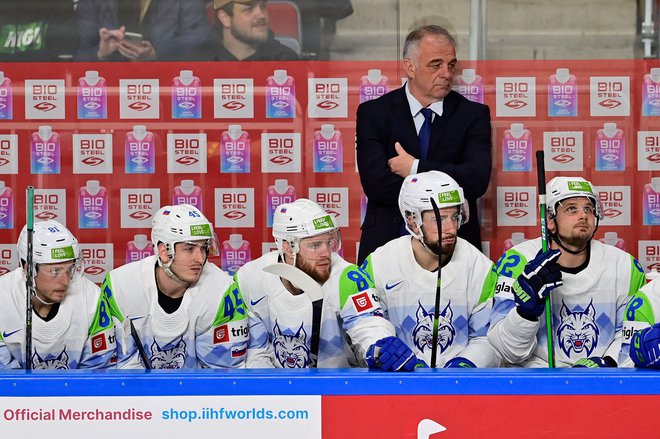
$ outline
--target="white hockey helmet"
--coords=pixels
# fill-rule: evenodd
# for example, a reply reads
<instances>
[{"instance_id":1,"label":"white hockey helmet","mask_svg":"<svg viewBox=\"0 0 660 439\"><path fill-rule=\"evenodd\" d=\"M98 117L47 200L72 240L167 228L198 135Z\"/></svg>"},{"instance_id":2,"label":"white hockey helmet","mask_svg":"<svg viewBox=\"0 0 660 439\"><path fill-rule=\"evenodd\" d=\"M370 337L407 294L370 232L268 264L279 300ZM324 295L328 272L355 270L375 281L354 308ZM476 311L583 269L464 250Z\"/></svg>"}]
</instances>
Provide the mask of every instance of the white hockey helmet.
<instances>
[{"instance_id":1,"label":"white hockey helmet","mask_svg":"<svg viewBox=\"0 0 660 439\"><path fill-rule=\"evenodd\" d=\"M597 219L600 219L602 211L598 197L593 188L593 184L581 177L555 177L549 181L546 187L546 202L548 215L553 219L557 213L557 204L566 199L576 197L585 197L591 200L594 206L594 212Z\"/></svg>"},{"instance_id":2,"label":"white hockey helmet","mask_svg":"<svg viewBox=\"0 0 660 439\"><path fill-rule=\"evenodd\" d=\"M469 220L469 207L462 189L455 180L445 173L438 171L430 171L412 175L405 178L400 191L398 200L399 208L407 229L411 234L421 240L423 239L421 229L423 212L432 210L431 197L436 201L439 209L455 206L459 206L459 217L458 228ZM419 230L418 234L413 233L406 219L411 214Z\"/></svg>"},{"instance_id":3,"label":"white hockey helmet","mask_svg":"<svg viewBox=\"0 0 660 439\"><path fill-rule=\"evenodd\" d=\"M205 216L194 206L187 204L179 204L181 205L164 206L160 208L154 216L152 224L151 238L155 254L158 254L158 244L161 242L165 244L167 249L168 255L173 259L175 252L175 244L181 242L189 242L201 240L208 240L209 249L213 247L213 229L211 224Z\"/></svg>"},{"instance_id":4,"label":"white hockey helmet","mask_svg":"<svg viewBox=\"0 0 660 439\"><path fill-rule=\"evenodd\" d=\"M66 227L57 221L53 220L45 220L47 221L35 222L33 228L33 264L59 263L77 259L79 254L79 246L78 241ZM22 261L27 261L28 248L27 250L28 233L26 224L21 231L17 245L18 249L19 257Z\"/></svg>"},{"instance_id":5,"label":"white hockey helmet","mask_svg":"<svg viewBox=\"0 0 660 439\"><path fill-rule=\"evenodd\" d=\"M317 204L308 199L301 198L291 203L285 203L278 206L274 212L273 223L273 236L276 242L278 250L282 252L282 245L284 241L289 242L295 254L299 251L299 242L301 239L327 233L332 232L338 229L333 220L332 216Z\"/></svg>"}]
</instances>

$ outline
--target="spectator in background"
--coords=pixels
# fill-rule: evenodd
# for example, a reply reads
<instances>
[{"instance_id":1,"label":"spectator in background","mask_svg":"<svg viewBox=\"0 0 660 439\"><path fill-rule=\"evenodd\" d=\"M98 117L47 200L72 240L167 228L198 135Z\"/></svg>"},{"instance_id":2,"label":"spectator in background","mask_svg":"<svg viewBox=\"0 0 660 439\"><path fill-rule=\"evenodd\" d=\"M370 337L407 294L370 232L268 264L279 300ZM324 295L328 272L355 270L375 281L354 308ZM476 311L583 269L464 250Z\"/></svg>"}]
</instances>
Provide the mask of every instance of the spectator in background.
<instances>
[{"instance_id":1,"label":"spectator in background","mask_svg":"<svg viewBox=\"0 0 660 439\"><path fill-rule=\"evenodd\" d=\"M206 0L80 0L76 10L80 40L80 45L76 56L76 60L87 61L155 61L180 60L183 54L200 46L208 38L209 26L205 11ZM126 32L140 34L142 38L128 38Z\"/></svg>"},{"instance_id":2,"label":"spectator in background","mask_svg":"<svg viewBox=\"0 0 660 439\"><path fill-rule=\"evenodd\" d=\"M265 0L214 0L213 4L216 11L220 27L219 32L214 32L202 50L196 53L191 52L189 59L200 59L218 61L298 60L298 53L276 40L268 25L268 14Z\"/></svg>"},{"instance_id":3,"label":"spectator in background","mask_svg":"<svg viewBox=\"0 0 660 439\"><path fill-rule=\"evenodd\" d=\"M54 61L71 59L77 46L77 38L75 27L74 5L71 0L3 0L0 4L0 62L17 61Z\"/></svg>"},{"instance_id":4,"label":"spectator in background","mask_svg":"<svg viewBox=\"0 0 660 439\"><path fill-rule=\"evenodd\" d=\"M365 102L358 106L356 124L357 160L361 183L368 200L366 214L362 227L358 263L378 247L405 233L403 219L399 212L397 202L401 186L406 176L420 172L438 170L452 176L464 190L470 208L470 219L459 231L459 235L481 250L481 242L476 200L485 193L490 180L491 168L491 135L490 114L488 106L470 101L451 89L452 82L457 61L455 41L446 29L434 24L415 29L407 36L403 51L403 67L408 79L406 85L377 99Z\"/></svg>"}]
</instances>

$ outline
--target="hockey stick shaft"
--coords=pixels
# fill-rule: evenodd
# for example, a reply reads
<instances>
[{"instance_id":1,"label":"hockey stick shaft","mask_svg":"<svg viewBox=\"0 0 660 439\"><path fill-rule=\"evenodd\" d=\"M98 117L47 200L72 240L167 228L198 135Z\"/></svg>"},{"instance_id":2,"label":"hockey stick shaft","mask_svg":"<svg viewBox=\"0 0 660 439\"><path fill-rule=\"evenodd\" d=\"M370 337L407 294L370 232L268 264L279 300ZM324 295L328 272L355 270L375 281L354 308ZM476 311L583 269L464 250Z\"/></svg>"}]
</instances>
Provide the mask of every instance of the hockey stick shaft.
<instances>
[{"instance_id":1,"label":"hockey stick shaft","mask_svg":"<svg viewBox=\"0 0 660 439\"><path fill-rule=\"evenodd\" d=\"M32 363L31 359L32 355L32 298L34 294L33 240L34 226L33 222L34 216L34 186L27 186L26 197L26 209L27 249L26 262L27 266L26 281L26 301L25 330L25 366L26 370L32 370Z\"/></svg>"},{"instance_id":2,"label":"hockey stick shaft","mask_svg":"<svg viewBox=\"0 0 660 439\"><path fill-rule=\"evenodd\" d=\"M546 252L549 247L547 232L546 215L546 189L545 176L544 151L538 150L536 154L539 198L539 212L541 231L542 252ZM554 355L554 345L552 323L552 309L550 296L545 297L545 309L547 336L548 368L555 368Z\"/></svg>"},{"instance_id":3,"label":"hockey stick shaft","mask_svg":"<svg viewBox=\"0 0 660 439\"><path fill-rule=\"evenodd\" d=\"M136 345L139 355L142 360L146 370L152 370L152 365L150 359L147 354L142 343L138 333L136 330L132 320L130 320L130 325L131 335Z\"/></svg>"},{"instance_id":4,"label":"hockey stick shaft","mask_svg":"<svg viewBox=\"0 0 660 439\"><path fill-rule=\"evenodd\" d=\"M442 220L438 205L432 196L430 199L432 206L438 231L438 239L440 250L438 257L437 279L436 286L434 315L432 337L431 362L430 367L435 368L437 361L437 356L438 334L440 308L441 290L441 267L442 227Z\"/></svg>"}]
</instances>

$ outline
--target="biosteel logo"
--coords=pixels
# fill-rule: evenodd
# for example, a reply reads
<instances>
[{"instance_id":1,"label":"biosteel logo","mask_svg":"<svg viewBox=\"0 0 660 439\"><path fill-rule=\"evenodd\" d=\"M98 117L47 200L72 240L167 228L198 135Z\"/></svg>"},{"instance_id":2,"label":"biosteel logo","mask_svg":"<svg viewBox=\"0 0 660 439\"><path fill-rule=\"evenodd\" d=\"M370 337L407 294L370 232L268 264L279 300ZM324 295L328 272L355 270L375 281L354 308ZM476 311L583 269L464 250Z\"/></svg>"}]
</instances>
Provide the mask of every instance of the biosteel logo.
<instances>
[{"instance_id":1,"label":"biosteel logo","mask_svg":"<svg viewBox=\"0 0 660 439\"><path fill-rule=\"evenodd\" d=\"M82 158L81 163L82 163L89 166L97 166L102 165L104 162L105 164L104 160L98 157L87 157L83 159Z\"/></svg>"},{"instance_id":2,"label":"biosteel logo","mask_svg":"<svg viewBox=\"0 0 660 439\"><path fill-rule=\"evenodd\" d=\"M225 213L226 214L222 215L228 219L235 221L239 220L247 216L247 214L241 211L236 210L232 210Z\"/></svg>"},{"instance_id":3,"label":"biosteel logo","mask_svg":"<svg viewBox=\"0 0 660 439\"><path fill-rule=\"evenodd\" d=\"M151 106L151 105L145 102L134 102L130 104L129 103L128 107L136 111L143 111L147 110L152 107Z\"/></svg>"},{"instance_id":4,"label":"biosteel logo","mask_svg":"<svg viewBox=\"0 0 660 439\"><path fill-rule=\"evenodd\" d=\"M233 111L237 111L243 109L246 105L243 103L236 101L231 101L224 103L222 106L228 110Z\"/></svg>"}]
</instances>

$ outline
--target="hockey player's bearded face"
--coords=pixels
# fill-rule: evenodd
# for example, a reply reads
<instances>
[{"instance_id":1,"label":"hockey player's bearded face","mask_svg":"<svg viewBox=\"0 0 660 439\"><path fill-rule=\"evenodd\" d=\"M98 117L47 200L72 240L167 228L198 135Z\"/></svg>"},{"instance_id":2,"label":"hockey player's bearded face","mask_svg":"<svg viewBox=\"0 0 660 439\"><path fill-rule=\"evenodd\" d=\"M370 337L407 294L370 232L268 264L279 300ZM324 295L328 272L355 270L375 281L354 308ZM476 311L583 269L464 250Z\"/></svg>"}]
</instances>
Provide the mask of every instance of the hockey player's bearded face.
<instances>
[{"instance_id":1,"label":"hockey player's bearded face","mask_svg":"<svg viewBox=\"0 0 660 439\"><path fill-rule=\"evenodd\" d=\"M421 230L423 235L424 242L429 249L434 253L449 258L453 253L455 248L459 223L458 212L458 207L448 207L439 210L442 222L442 242L440 242L435 215L432 211L426 211L422 213L422 226Z\"/></svg>"},{"instance_id":2,"label":"hockey player's bearded face","mask_svg":"<svg viewBox=\"0 0 660 439\"><path fill-rule=\"evenodd\" d=\"M337 251L338 247L338 232L333 232L302 239L299 243L299 252L296 258L296 267L302 270L316 281L322 284L326 282L329 278L331 273L331 257L333 252Z\"/></svg>"},{"instance_id":3,"label":"hockey player's bearded face","mask_svg":"<svg viewBox=\"0 0 660 439\"><path fill-rule=\"evenodd\" d=\"M551 233L557 233L563 244L572 246L578 248L583 248L592 238L596 229L596 224L595 211L593 203L589 198L583 197L575 197L561 201L556 208L557 214L554 220L548 221L548 227Z\"/></svg>"}]
</instances>

